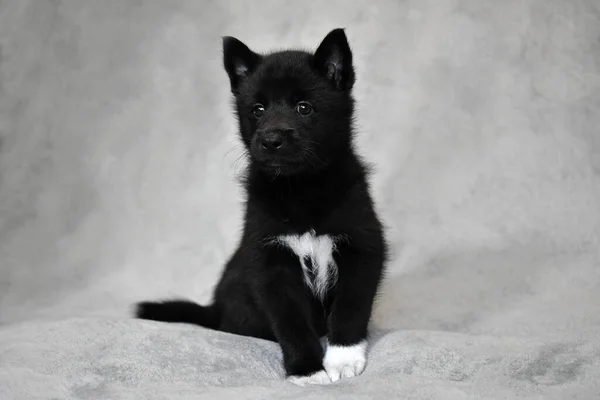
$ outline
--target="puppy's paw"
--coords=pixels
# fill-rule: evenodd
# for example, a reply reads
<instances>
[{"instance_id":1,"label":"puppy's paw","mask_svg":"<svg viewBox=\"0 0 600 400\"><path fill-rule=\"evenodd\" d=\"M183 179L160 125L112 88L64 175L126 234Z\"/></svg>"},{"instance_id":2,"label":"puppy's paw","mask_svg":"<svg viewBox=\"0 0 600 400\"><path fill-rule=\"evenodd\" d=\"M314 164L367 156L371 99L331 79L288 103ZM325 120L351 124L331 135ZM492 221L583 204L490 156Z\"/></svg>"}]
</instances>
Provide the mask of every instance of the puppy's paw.
<instances>
[{"instance_id":1,"label":"puppy's paw","mask_svg":"<svg viewBox=\"0 0 600 400\"><path fill-rule=\"evenodd\" d=\"M316 384L319 385L326 384L330 384L331 380L326 371L322 370L307 376L291 376L287 378L288 381L296 385L301 386L312 385Z\"/></svg>"},{"instance_id":2,"label":"puppy's paw","mask_svg":"<svg viewBox=\"0 0 600 400\"><path fill-rule=\"evenodd\" d=\"M328 345L323 364L326 371L332 382L336 382L342 378L348 378L360 375L364 371L366 364L366 352L367 342L363 341L355 345L349 346L344 346Z\"/></svg>"}]
</instances>

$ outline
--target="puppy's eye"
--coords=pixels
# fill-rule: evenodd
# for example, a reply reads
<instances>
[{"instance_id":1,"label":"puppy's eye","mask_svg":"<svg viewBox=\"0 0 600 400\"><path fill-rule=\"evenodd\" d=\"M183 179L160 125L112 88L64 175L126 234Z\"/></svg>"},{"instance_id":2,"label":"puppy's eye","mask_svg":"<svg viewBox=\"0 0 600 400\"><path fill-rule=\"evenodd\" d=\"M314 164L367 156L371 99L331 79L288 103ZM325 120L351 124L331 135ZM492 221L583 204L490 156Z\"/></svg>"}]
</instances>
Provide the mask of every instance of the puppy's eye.
<instances>
[{"instance_id":1,"label":"puppy's eye","mask_svg":"<svg viewBox=\"0 0 600 400\"><path fill-rule=\"evenodd\" d=\"M261 104L257 104L252 108L252 112L255 117L258 118L262 117L264 113L265 109L263 105Z\"/></svg>"},{"instance_id":2,"label":"puppy's eye","mask_svg":"<svg viewBox=\"0 0 600 400\"><path fill-rule=\"evenodd\" d=\"M299 114L303 115L307 115L311 113L313 109L311 105L309 103L305 102L301 102L297 105L296 109Z\"/></svg>"}]
</instances>

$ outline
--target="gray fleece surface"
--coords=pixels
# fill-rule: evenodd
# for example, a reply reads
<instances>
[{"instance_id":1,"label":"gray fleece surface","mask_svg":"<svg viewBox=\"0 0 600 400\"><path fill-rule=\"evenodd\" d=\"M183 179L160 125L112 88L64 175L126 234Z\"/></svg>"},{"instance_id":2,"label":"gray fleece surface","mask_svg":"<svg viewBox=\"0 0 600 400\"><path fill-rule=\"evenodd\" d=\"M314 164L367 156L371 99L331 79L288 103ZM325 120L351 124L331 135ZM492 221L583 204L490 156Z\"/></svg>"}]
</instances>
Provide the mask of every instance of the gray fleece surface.
<instances>
[{"instance_id":1,"label":"gray fleece surface","mask_svg":"<svg viewBox=\"0 0 600 400\"><path fill-rule=\"evenodd\" d=\"M594 0L281 1L55 1L0 0L0 399L130 399L237 398L268 399L317 398L488 399L600 399L600 2ZM367 368L362 376L323 387L299 388L283 380L280 351L274 343L186 326L133 320L128 316L132 302L178 295L206 304L221 270L240 237L242 192L236 182L244 163L231 111L227 77L221 66L221 35L235 35L257 51L294 46L313 48L334 27L345 27L356 58L359 152L376 165L371 188L387 227L392 255L374 316Z\"/></svg>"}]
</instances>

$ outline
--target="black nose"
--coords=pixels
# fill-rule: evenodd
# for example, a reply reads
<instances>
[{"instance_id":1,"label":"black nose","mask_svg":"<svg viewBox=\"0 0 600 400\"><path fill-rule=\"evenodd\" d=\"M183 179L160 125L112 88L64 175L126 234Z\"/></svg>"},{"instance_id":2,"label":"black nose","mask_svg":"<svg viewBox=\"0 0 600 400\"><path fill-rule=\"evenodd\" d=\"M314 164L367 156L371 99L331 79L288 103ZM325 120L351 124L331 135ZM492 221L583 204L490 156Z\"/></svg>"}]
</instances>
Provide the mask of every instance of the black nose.
<instances>
[{"instance_id":1,"label":"black nose","mask_svg":"<svg viewBox=\"0 0 600 400\"><path fill-rule=\"evenodd\" d=\"M264 149L270 152L275 152L281 148L284 144L284 136L281 131L273 131L265 133L261 136L261 144Z\"/></svg>"}]
</instances>

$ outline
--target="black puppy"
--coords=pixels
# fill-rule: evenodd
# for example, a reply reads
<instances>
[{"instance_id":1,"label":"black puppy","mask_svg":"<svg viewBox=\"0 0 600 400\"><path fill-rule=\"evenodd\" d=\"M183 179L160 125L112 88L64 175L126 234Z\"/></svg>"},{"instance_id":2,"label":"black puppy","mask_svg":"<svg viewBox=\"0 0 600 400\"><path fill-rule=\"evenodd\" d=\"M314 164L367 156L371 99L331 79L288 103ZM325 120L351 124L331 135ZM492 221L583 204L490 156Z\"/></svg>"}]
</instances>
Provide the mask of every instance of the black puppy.
<instances>
[{"instance_id":1,"label":"black puppy","mask_svg":"<svg viewBox=\"0 0 600 400\"><path fill-rule=\"evenodd\" d=\"M203 306L183 300L138 303L136 317L159 321L191 323L226 332L277 341L281 346L287 377L296 384L325 383L361 374L365 368L368 326L375 296L382 278L387 251L382 226L375 212L367 181L368 171L353 147L353 123L354 101L351 93L355 79L351 52L343 29L335 29L327 35L314 53L289 50L260 55L232 36L223 38L224 66L229 76L242 140L249 154L249 164L244 182L247 195L243 234L238 248L226 266L210 306ZM325 352L320 342L321 335L328 338Z\"/></svg>"}]
</instances>

